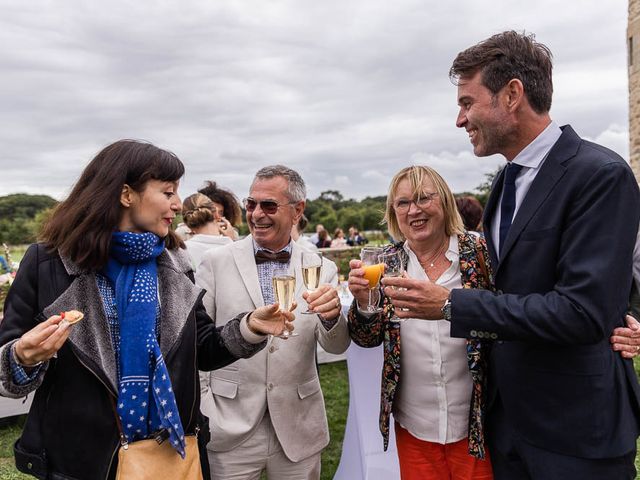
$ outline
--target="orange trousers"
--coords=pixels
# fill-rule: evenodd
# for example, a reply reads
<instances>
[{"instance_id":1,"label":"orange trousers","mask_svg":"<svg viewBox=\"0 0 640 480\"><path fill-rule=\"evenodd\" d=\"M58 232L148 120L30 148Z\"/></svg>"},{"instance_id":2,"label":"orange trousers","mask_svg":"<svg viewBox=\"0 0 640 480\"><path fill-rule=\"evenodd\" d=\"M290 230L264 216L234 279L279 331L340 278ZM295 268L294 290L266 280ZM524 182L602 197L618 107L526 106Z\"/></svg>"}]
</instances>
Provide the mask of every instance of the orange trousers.
<instances>
[{"instance_id":1,"label":"orange trousers","mask_svg":"<svg viewBox=\"0 0 640 480\"><path fill-rule=\"evenodd\" d=\"M414 437L396 422L395 424L396 442L402 480L493 480L491 464L487 453L486 460L480 460L468 454L466 438L457 442L445 445L421 440Z\"/></svg>"}]
</instances>

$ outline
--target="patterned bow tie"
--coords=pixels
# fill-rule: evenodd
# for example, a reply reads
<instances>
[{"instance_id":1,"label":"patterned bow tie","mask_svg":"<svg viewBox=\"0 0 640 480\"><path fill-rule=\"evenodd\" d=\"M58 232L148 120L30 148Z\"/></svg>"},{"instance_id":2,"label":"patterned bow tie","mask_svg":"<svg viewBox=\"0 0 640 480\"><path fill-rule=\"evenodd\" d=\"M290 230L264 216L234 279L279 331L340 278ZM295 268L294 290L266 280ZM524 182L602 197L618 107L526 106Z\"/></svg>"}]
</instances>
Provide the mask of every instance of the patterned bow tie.
<instances>
[{"instance_id":1,"label":"patterned bow tie","mask_svg":"<svg viewBox=\"0 0 640 480\"><path fill-rule=\"evenodd\" d=\"M269 252L265 250L258 250L255 254L255 258L256 264L260 264L265 263L271 261L282 263L288 263L291 257L290 253L286 251L282 251L275 253Z\"/></svg>"}]
</instances>

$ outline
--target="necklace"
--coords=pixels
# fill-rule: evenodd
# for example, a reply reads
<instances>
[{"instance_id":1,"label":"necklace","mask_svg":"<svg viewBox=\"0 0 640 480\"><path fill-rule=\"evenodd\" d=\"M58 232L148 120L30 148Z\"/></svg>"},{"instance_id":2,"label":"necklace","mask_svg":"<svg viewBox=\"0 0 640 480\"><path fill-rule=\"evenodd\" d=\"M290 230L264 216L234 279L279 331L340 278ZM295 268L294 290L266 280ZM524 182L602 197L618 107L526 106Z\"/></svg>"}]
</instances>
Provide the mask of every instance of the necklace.
<instances>
[{"instance_id":1,"label":"necklace","mask_svg":"<svg viewBox=\"0 0 640 480\"><path fill-rule=\"evenodd\" d=\"M434 267L435 263L440 256L442 254L446 251L447 245L447 241L445 240L441 249L440 247L433 256L429 259L423 262L419 262L423 268L423 269L432 268ZM425 267L425 264L429 265Z\"/></svg>"}]
</instances>

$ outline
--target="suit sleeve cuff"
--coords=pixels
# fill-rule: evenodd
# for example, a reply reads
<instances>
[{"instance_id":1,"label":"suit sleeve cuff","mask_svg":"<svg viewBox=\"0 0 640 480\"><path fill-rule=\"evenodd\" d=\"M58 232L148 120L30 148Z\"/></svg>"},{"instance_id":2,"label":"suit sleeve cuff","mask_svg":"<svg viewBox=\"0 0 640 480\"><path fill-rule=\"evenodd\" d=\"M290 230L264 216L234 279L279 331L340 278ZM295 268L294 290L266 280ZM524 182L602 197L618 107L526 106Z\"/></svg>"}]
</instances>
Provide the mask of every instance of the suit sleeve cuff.
<instances>
[{"instance_id":1,"label":"suit sleeve cuff","mask_svg":"<svg viewBox=\"0 0 640 480\"><path fill-rule=\"evenodd\" d=\"M251 331L248 325L248 319L250 314L245 315L240 322L240 332L243 338L249 343L254 344L258 344L264 341L267 335L257 334Z\"/></svg>"}]
</instances>

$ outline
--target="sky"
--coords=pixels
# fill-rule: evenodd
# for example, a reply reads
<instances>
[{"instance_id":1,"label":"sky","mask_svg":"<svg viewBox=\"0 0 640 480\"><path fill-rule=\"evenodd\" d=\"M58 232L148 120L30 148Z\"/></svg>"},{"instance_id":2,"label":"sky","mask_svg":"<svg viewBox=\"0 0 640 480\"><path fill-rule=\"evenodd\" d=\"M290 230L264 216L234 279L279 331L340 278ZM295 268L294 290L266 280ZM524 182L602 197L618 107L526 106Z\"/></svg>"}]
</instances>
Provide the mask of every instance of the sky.
<instances>
[{"instance_id":1,"label":"sky","mask_svg":"<svg viewBox=\"0 0 640 480\"><path fill-rule=\"evenodd\" d=\"M561 125L570 123L579 134L628 156L628 88L626 60L627 1L601 0L515 2L511 1L345 0L196 0L135 2L129 1L31 0L27 2L0 0L0 195L21 192L47 194L62 200L87 164L103 147L123 137L145 140L176 153L187 168L179 190L183 198L195 192L206 180L213 180L242 198L246 196L254 173L263 166L279 163L295 169L306 179L308 198L316 198L324 190L338 190L348 199L385 194L392 174L410 164L429 164L441 173L454 192L472 191L505 160L501 156L474 158L466 131L455 128L456 91L447 74L455 54L493 34L510 29L531 32L554 53L554 96L551 117Z\"/></svg>"}]
</instances>

